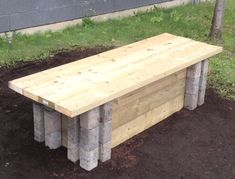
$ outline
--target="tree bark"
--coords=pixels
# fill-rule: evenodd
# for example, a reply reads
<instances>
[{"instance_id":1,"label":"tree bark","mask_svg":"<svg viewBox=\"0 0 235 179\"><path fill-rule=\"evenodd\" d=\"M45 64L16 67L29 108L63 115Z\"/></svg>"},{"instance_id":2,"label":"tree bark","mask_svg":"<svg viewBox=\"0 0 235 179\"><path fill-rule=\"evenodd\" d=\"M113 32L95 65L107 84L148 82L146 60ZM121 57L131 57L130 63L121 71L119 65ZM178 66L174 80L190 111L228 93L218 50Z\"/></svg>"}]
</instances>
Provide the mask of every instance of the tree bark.
<instances>
[{"instance_id":1,"label":"tree bark","mask_svg":"<svg viewBox=\"0 0 235 179\"><path fill-rule=\"evenodd\" d=\"M222 38L223 24L224 19L225 3L226 0L216 0L216 4L214 10L214 15L212 20L212 24L210 34L209 36L214 39L219 40Z\"/></svg>"}]
</instances>

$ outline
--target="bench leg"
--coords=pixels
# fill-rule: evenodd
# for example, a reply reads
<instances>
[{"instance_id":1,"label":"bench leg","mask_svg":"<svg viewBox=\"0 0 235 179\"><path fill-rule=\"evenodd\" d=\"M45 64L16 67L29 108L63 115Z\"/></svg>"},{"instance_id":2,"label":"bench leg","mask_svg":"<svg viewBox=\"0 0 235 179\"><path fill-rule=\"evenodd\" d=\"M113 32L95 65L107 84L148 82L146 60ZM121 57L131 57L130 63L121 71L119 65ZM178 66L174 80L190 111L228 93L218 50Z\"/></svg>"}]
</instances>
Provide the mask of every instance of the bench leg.
<instances>
[{"instance_id":1,"label":"bench leg","mask_svg":"<svg viewBox=\"0 0 235 179\"><path fill-rule=\"evenodd\" d=\"M98 163L99 141L99 125L100 115L99 108L95 108L81 115L80 116L80 166L84 169L89 171L96 167L97 167Z\"/></svg>"},{"instance_id":2,"label":"bench leg","mask_svg":"<svg viewBox=\"0 0 235 179\"><path fill-rule=\"evenodd\" d=\"M198 103L199 84L200 80L201 68L201 62L200 62L188 68L187 71L186 85L185 96L184 106L186 109L193 110L197 107Z\"/></svg>"},{"instance_id":3,"label":"bench leg","mask_svg":"<svg viewBox=\"0 0 235 179\"><path fill-rule=\"evenodd\" d=\"M80 129L79 118L77 117L75 118L67 118L68 122L68 128L67 135L68 139L67 148L67 158L71 161L75 163L78 159L79 161L79 151L80 153L79 146L79 141Z\"/></svg>"},{"instance_id":4,"label":"bench leg","mask_svg":"<svg viewBox=\"0 0 235 179\"><path fill-rule=\"evenodd\" d=\"M44 117L43 106L39 104L33 103L33 111L34 127L34 140L40 142L44 142L45 138L45 134L44 121Z\"/></svg>"},{"instance_id":5,"label":"bench leg","mask_svg":"<svg viewBox=\"0 0 235 179\"><path fill-rule=\"evenodd\" d=\"M204 104L205 97L206 87L207 82L208 70L209 62L208 60L204 60L203 62L202 60L201 73L199 85L198 103L199 107L200 106Z\"/></svg>"},{"instance_id":6,"label":"bench leg","mask_svg":"<svg viewBox=\"0 0 235 179\"><path fill-rule=\"evenodd\" d=\"M61 145L61 114L55 111L48 108L44 107L44 111L45 129L45 145L49 147L51 149L56 149L60 147Z\"/></svg>"},{"instance_id":7,"label":"bench leg","mask_svg":"<svg viewBox=\"0 0 235 179\"><path fill-rule=\"evenodd\" d=\"M112 104L111 102L105 104L100 107L100 116L101 116L100 120L100 124L99 141L99 157L100 161L104 162L110 159L111 159L111 155L112 137Z\"/></svg>"}]
</instances>

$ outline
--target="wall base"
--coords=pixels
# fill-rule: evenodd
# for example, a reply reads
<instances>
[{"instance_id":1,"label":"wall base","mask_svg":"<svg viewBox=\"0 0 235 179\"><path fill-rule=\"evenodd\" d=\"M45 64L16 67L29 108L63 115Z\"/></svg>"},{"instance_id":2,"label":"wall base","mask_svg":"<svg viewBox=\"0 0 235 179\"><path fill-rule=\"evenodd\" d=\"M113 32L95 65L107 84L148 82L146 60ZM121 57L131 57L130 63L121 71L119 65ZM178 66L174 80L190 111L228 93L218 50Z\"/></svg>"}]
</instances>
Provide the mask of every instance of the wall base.
<instances>
[{"instance_id":1,"label":"wall base","mask_svg":"<svg viewBox=\"0 0 235 179\"><path fill-rule=\"evenodd\" d=\"M145 12L145 11L153 9L154 7L165 8L170 8L178 6L185 4L191 3L193 1L191 0L173 0L175 1L166 2L142 7L126 10L100 15L91 17L91 19L97 22L105 21L109 19L113 19L122 18L130 16L133 16L135 13L136 12L140 11ZM41 33L49 31L55 32L56 31L62 30L68 27L71 27L82 23L82 19L77 19L69 21L68 21L52 24L35 27L19 30L15 31L18 33L30 35L36 33ZM6 34L4 33L0 33L0 36L4 36ZM11 35L12 32L9 33L8 31L8 36L12 36ZM200 0L203 1L207 1L205 0Z\"/></svg>"}]
</instances>

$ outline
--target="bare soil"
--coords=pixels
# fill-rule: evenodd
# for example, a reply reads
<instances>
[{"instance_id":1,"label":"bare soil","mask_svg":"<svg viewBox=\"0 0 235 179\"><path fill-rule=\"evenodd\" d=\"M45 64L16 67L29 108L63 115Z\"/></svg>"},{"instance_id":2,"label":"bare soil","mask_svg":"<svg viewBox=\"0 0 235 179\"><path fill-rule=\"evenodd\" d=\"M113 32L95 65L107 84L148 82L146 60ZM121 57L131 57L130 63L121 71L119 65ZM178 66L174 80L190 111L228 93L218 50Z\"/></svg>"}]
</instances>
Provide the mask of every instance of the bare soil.
<instances>
[{"instance_id":1,"label":"bare soil","mask_svg":"<svg viewBox=\"0 0 235 179\"><path fill-rule=\"evenodd\" d=\"M235 101L230 101L222 99L215 94L212 89L208 89L207 91L205 104L193 111L189 111L184 109L163 121L112 150L112 160L101 164L97 168L90 172L85 171L79 167L79 162L74 164L67 160L66 153L66 149L62 147L56 150L50 150L45 147L43 143L37 143L33 139L32 101L13 92L7 86L8 81L43 70L92 55L107 50L107 48L101 47L90 49L81 49L69 53L63 52L59 53L55 56L43 61L37 61L17 64L15 67L7 68L0 68L0 179L8 178L12 179L17 178L99 178L103 179L108 178L121 178L128 179L132 178L189 179L235 179Z\"/></svg>"}]
</instances>

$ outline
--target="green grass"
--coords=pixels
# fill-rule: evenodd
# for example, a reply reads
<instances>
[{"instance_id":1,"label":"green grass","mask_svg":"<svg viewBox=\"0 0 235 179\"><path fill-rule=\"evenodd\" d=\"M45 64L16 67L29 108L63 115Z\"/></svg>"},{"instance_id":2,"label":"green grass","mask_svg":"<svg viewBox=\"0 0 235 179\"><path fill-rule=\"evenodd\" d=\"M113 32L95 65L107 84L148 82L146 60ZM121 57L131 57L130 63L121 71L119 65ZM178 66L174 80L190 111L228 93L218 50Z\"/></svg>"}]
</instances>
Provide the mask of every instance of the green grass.
<instances>
[{"instance_id":1,"label":"green grass","mask_svg":"<svg viewBox=\"0 0 235 179\"><path fill-rule=\"evenodd\" d=\"M28 61L38 59L44 59L63 49L68 50L75 49L79 47L93 47L97 45L114 46L120 46L146 38L166 32L191 38L197 40L214 43L208 39L214 5L213 3L204 3L199 5L188 5L170 9L155 9L152 11L145 13L136 13L135 16L123 19L113 20L109 20L105 22L95 23L86 18L83 25L65 29L54 33L50 32L42 34L37 34L30 36L14 34L14 39L12 45L8 45L6 38L0 38L0 66L13 65L18 61ZM224 53L215 57L211 60L209 81L209 85L215 89L221 96L233 99L235 99L235 14L234 0L228 0L226 9L223 38Z\"/></svg>"}]
</instances>

